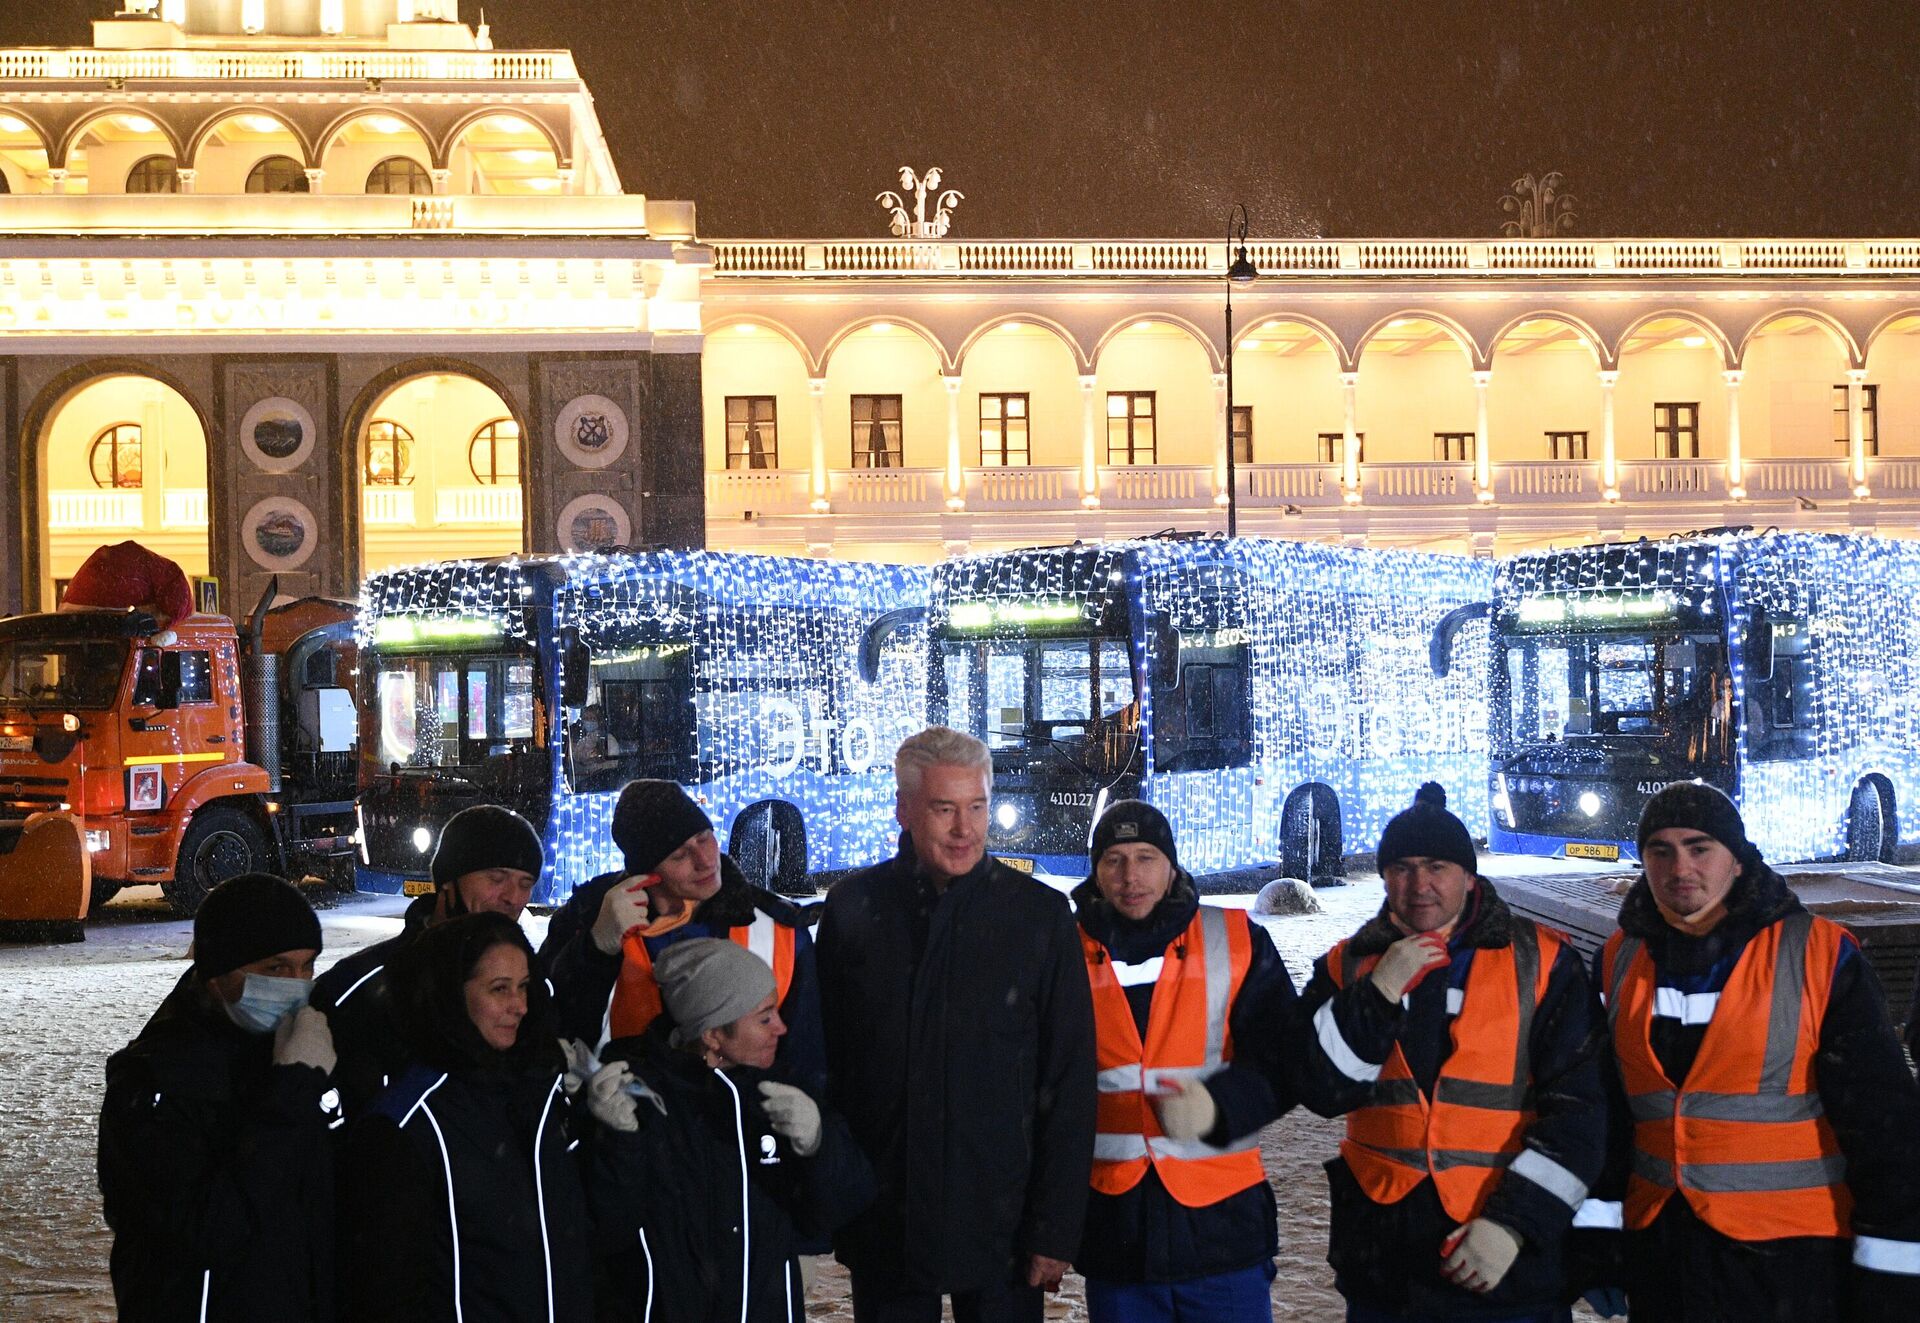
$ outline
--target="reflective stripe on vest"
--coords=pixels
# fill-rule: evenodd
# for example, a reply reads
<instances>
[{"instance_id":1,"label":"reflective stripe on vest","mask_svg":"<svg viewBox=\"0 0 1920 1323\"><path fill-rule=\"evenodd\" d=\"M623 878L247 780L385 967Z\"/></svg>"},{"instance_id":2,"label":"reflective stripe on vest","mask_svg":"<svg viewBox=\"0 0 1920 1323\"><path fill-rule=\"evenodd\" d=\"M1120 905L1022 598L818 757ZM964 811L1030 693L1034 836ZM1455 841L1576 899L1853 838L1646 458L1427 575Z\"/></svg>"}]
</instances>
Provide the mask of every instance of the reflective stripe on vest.
<instances>
[{"instance_id":1,"label":"reflective stripe on vest","mask_svg":"<svg viewBox=\"0 0 1920 1323\"><path fill-rule=\"evenodd\" d=\"M1657 970L1642 941L1616 932L1604 949L1602 974L1611 1033L1634 1125L1635 1144L1623 1220L1629 1230L1648 1227L1677 1190L1701 1220L1728 1237L1743 1240L1849 1235L1851 1206L1844 1158L1820 1102L1813 1063L1845 931L1831 922L1801 911L1770 925L1751 938L1729 975L1683 1088L1666 1076L1650 1041L1657 1000Z\"/></svg>"},{"instance_id":2,"label":"reflective stripe on vest","mask_svg":"<svg viewBox=\"0 0 1920 1323\"><path fill-rule=\"evenodd\" d=\"M1171 1092L1180 1081L1212 1076L1232 1058L1230 1014L1252 960L1252 929L1246 913L1201 905L1184 934L1164 953L1153 989L1145 1042L1106 949L1082 930L1081 937L1094 1003L1097 1050L1098 1117L1091 1182L1096 1191L1114 1196L1137 1186L1150 1164L1171 1197L1187 1207L1204 1207L1265 1181L1256 1138L1250 1136L1222 1148L1196 1141L1172 1140L1162 1132L1148 1098Z\"/></svg>"},{"instance_id":3,"label":"reflective stripe on vest","mask_svg":"<svg viewBox=\"0 0 1920 1323\"><path fill-rule=\"evenodd\" d=\"M1587 1193L1583 1181L1545 1155L1523 1147L1527 1128L1534 1118L1529 1039L1539 1001L1544 995L1563 939L1557 933L1516 916L1511 946L1474 949L1459 1011L1449 1025L1453 1046L1436 1080L1431 1101L1422 1092L1397 1041L1374 1084L1367 1105L1349 1113L1341 1154L1364 1192L1377 1204L1397 1203L1429 1177L1448 1215L1460 1223L1475 1218L1509 1166L1577 1209ZM1336 985L1344 988L1369 973L1379 957L1357 958L1345 941L1330 952L1325 963Z\"/></svg>"},{"instance_id":4,"label":"reflective stripe on vest","mask_svg":"<svg viewBox=\"0 0 1920 1323\"><path fill-rule=\"evenodd\" d=\"M603 1026L599 1047L612 1040L640 1035L664 1012L653 972L653 958L640 934L629 933L622 941L622 961ZM760 957L774 972L777 1002L784 1004L793 979L796 941L796 930L761 912L750 925L729 929L726 937Z\"/></svg>"}]
</instances>

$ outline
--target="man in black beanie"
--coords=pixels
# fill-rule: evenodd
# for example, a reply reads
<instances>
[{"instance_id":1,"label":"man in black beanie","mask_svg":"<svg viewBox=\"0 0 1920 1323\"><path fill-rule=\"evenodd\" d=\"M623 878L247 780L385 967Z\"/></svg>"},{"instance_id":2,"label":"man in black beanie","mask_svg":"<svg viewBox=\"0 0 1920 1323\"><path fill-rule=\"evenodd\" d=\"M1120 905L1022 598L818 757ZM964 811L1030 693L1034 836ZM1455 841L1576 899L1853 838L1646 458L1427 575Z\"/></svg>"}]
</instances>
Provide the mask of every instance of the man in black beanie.
<instances>
[{"instance_id":1,"label":"man in black beanie","mask_svg":"<svg viewBox=\"0 0 1920 1323\"><path fill-rule=\"evenodd\" d=\"M1798 1323L1888 1323L1920 1317L1920 1090L1902 1055L1878 982L1854 937L1837 923L1810 913L1750 841L1736 805L1718 790L1698 782L1667 785L1647 802L1637 836L1644 872L1621 903L1618 928L1596 960L1596 981L1607 1001L1616 1124L1608 1178L1588 1224L1613 1228L1631 1316L1638 1323L1729 1323L1792 1318Z\"/></svg>"},{"instance_id":2,"label":"man in black beanie","mask_svg":"<svg viewBox=\"0 0 1920 1323\"><path fill-rule=\"evenodd\" d=\"M711 819L676 782L644 778L627 784L617 800L610 832L622 855L623 869L596 877L579 887L552 919L540 953L548 968L563 1033L590 1045L638 1036L665 1013L652 972L653 960L675 943L698 938L727 938L757 953L774 971L781 1015L789 1030L780 1047L780 1068L817 1096L825 1088L826 1072L813 941L797 907L772 892L749 883L730 857L721 854Z\"/></svg>"},{"instance_id":3,"label":"man in black beanie","mask_svg":"<svg viewBox=\"0 0 1920 1323\"><path fill-rule=\"evenodd\" d=\"M99 1121L98 1176L105 1217L114 1234L110 1265L120 1318L131 1323L200 1319L244 1323L267 1318L298 1323L325 1323L333 1317L333 1170L329 1131L340 1119L330 1076L335 1061L326 1019L306 1004L322 936L318 920L298 889L268 874L247 874L215 887L195 916L191 965L134 1041L106 1063L107 1087Z\"/></svg>"},{"instance_id":4,"label":"man in black beanie","mask_svg":"<svg viewBox=\"0 0 1920 1323\"><path fill-rule=\"evenodd\" d=\"M494 911L518 922L544 865L539 835L523 816L497 805L474 805L453 815L444 826L429 868L435 890L408 905L399 934L342 958L315 982L312 1003L329 1017L340 1060L336 1078L350 1118L359 1116L408 1063L408 1051L394 1016L385 976L391 961L431 925L465 913Z\"/></svg>"},{"instance_id":5,"label":"man in black beanie","mask_svg":"<svg viewBox=\"0 0 1920 1323\"><path fill-rule=\"evenodd\" d=\"M1595 1008L1581 958L1562 936L1512 912L1478 869L1473 840L1437 785L1429 782L1383 832L1377 858L1387 897L1380 913L1318 960L1290 1030L1300 1099L1321 1116L1346 1115L1348 1135L1327 1171L1332 1202L1329 1259L1353 1319L1392 1323L1498 1318L1503 1323L1558 1323L1566 1318L1564 1247L1574 1216L1603 1169L1607 1118Z\"/></svg>"}]
</instances>

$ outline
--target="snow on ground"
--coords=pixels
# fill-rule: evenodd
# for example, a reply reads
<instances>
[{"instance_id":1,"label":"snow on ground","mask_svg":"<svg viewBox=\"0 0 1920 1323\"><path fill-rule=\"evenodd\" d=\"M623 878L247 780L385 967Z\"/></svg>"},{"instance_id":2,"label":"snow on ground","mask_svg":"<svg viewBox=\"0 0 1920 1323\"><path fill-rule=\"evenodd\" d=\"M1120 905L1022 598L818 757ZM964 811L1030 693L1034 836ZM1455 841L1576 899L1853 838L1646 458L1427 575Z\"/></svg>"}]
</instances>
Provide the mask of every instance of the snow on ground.
<instances>
[{"instance_id":1,"label":"snow on ground","mask_svg":"<svg viewBox=\"0 0 1920 1323\"><path fill-rule=\"evenodd\" d=\"M89 925L85 943L56 946L0 946L0 1228L0 1318L10 1323L80 1323L112 1316L107 1264L111 1238L100 1216L94 1172L95 1131L106 1057L130 1040L184 971L191 924L172 918L155 888L130 889ZM1331 1323L1345 1316L1325 1264L1326 1196L1320 1164L1335 1153L1341 1125L1296 1110L1268 1131L1261 1145L1279 1204L1281 1252L1273 1296L1277 1320ZM1375 912L1383 894L1376 879L1318 891L1323 914L1258 920L1276 942L1297 985L1304 986L1313 959ZM321 966L398 931L404 900L392 897L314 895L322 910L326 947ZM851 1320L845 1274L828 1261L808 1309L816 1317ZM1049 1303L1049 1318L1081 1320L1085 1311L1076 1278L1069 1278L1068 1289ZM544 933L546 917L529 914L525 924L536 945ZM1252 896L1208 898L1214 903L1249 906Z\"/></svg>"}]
</instances>

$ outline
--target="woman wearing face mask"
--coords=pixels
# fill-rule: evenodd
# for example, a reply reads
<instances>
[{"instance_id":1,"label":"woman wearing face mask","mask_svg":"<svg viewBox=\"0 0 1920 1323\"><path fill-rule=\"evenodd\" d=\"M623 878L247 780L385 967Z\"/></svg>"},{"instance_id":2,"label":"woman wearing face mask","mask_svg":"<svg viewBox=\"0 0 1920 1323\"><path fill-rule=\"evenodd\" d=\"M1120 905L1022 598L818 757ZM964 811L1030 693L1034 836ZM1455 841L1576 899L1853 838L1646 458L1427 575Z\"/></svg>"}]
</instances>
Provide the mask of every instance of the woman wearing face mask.
<instances>
[{"instance_id":1,"label":"woman wearing face mask","mask_svg":"<svg viewBox=\"0 0 1920 1323\"><path fill-rule=\"evenodd\" d=\"M248 874L216 886L195 916L191 966L130 1046L111 1057L99 1127L98 1173L106 1220L114 1232L111 1271L120 1317L128 1323L283 1320L293 1323L328 1323L333 1310L333 1156L329 1130L340 1118L330 1079L335 1057L325 1018L305 1004L322 941L320 924L299 890L268 874Z\"/></svg>"},{"instance_id":2,"label":"woman wearing face mask","mask_svg":"<svg viewBox=\"0 0 1920 1323\"><path fill-rule=\"evenodd\" d=\"M516 922L499 913L474 913L430 927L399 955L388 973L395 1012L415 1061L372 1105L348 1137L341 1201L341 1316L350 1323L456 1320L466 1323L558 1323L590 1317L592 1307L587 1214L574 1156L568 1108L544 980L533 975L532 950Z\"/></svg>"}]
</instances>

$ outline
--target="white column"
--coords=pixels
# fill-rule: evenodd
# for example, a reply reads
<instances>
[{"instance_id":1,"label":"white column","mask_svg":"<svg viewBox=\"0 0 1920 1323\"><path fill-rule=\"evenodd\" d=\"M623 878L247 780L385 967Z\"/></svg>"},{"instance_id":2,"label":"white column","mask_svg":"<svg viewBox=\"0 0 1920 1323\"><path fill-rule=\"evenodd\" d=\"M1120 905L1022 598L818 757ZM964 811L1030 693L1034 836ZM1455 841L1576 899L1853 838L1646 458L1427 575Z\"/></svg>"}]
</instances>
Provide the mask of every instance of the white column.
<instances>
[{"instance_id":1,"label":"white column","mask_svg":"<svg viewBox=\"0 0 1920 1323\"><path fill-rule=\"evenodd\" d=\"M1228 504L1227 479L1227 464L1230 429L1228 421L1227 379L1225 373L1216 373L1212 377L1216 411L1215 435L1216 439L1216 455L1213 484L1215 505L1223 508Z\"/></svg>"},{"instance_id":2,"label":"white column","mask_svg":"<svg viewBox=\"0 0 1920 1323\"><path fill-rule=\"evenodd\" d=\"M1600 464L1600 478L1603 499L1612 502L1620 500L1619 476L1616 445L1615 412L1615 390L1619 376L1618 370L1602 370L1599 374L1602 393L1603 417Z\"/></svg>"},{"instance_id":3,"label":"white column","mask_svg":"<svg viewBox=\"0 0 1920 1323\"><path fill-rule=\"evenodd\" d=\"M194 194L197 180L197 169L192 167L176 167L176 173L177 187L180 194Z\"/></svg>"},{"instance_id":4,"label":"white column","mask_svg":"<svg viewBox=\"0 0 1920 1323\"><path fill-rule=\"evenodd\" d=\"M1863 402L1866 371L1862 368L1849 368L1848 373L1848 397L1849 474L1853 485L1853 494L1857 500L1870 497L1865 448Z\"/></svg>"},{"instance_id":5,"label":"white column","mask_svg":"<svg viewBox=\"0 0 1920 1323\"><path fill-rule=\"evenodd\" d=\"M829 477L825 433L825 408L826 378L810 376L808 384L811 406L811 436L810 469L811 509L817 513L828 513L831 508L829 497Z\"/></svg>"},{"instance_id":6,"label":"white column","mask_svg":"<svg viewBox=\"0 0 1920 1323\"><path fill-rule=\"evenodd\" d=\"M945 470L946 506L951 511L957 512L965 508L965 472L963 464L960 422L961 377L957 375L943 375L942 381L946 391L948 427Z\"/></svg>"},{"instance_id":7,"label":"white column","mask_svg":"<svg viewBox=\"0 0 1920 1323\"><path fill-rule=\"evenodd\" d=\"M312 167L306 167L304 172L308 185L309 194L317 195L323 192L325 173L324 168Z\"/></svg>"},{"instance_id":8,"label":"white column","mask_svg":"<svg viewBox=\"0 0 1920 1323\"><path fill-rule=\"evenodd\" d=\"M575 195L581 191L579 174L575 167L569 166L558 167L557 174L561 184L561 192L568 195Z\"/></svg>"},{"instance_id":9,"label":"white column","mask_svg":"<svg viewBox=\"0 0 1920 1323\"><path fill-rule=\"evenodd\" d=\"M319 24L322 34L336 36L344 31L344 0L321 0Z\"/></svg>"},{"instance_id":10,"label":"white column","mask_svg":"<svg viewBox=\"0 0 1920 1323\"><path fill-rule=\"evenodd\" d=\"M438 196L443 196L449 194L451 170L443 167L430 169L430 174L433 186L433 193Z\"/></svg>"},{"instance_id":11,"label":"white column","mask_svg":"<svg viewBox=\"0 0 1920 1323\"><path fill-rule=\"evenodd\" d=\"M1081 503L1084 508L1093 509L1100 507L1100 464L1097 446L1096 376L1084 375L1079 378L1083 404L1083 439L1080 480Z\"/></svg>"},{"instance_id":12,"label":"white column","mask_svg":"<svg viewBox=\"0 0 1920 1323\"><path fill-rule=\"evenodd\" d=\"M1477 499L1484 504L1494 501L1492 481L1489 433L1489 412L1488 405L1491 370L1478 370L1473 373L1476 401L1476 415L1474 477Z\"/></svg>"},{"instance_id":13,"label":"white column","mask_svg":"<svg viewBox=\"0 0 1920 1323\"><path fill-rule=\"evenodd\" d=\"M66 167L53 167L48 170L47 174L50 186L50 190L53 194L62 195L66 193L66 185L69 171Z\"/></svg>"},{"instance_id":14,"label":"white column","mask_svg":"<svg viewBox=\"0 0 1920 1323\"><path fill-rule=\"evenodd\" d=\"M1743 370L1724 370L1723 375L1726 385L1726 403L1728 419L1727 475L1730 499L1745 500L1747 493L1744 483L1744 472L1739 405L1739 391L1743 378Z\"/></svg>"},{"instance_id":15,"label":"white column","mask_svg":"<svg viewBox=\"0 0 1920 1323\"><path fill-rule=\"evenodd\" d=\"M1341 483L1346 504L1358 504L1361 499L1361 468L1360 445L1357 424L1357 391L1358 372L1341 372L1344 421Z\"/></svg>"}]
</instances>

